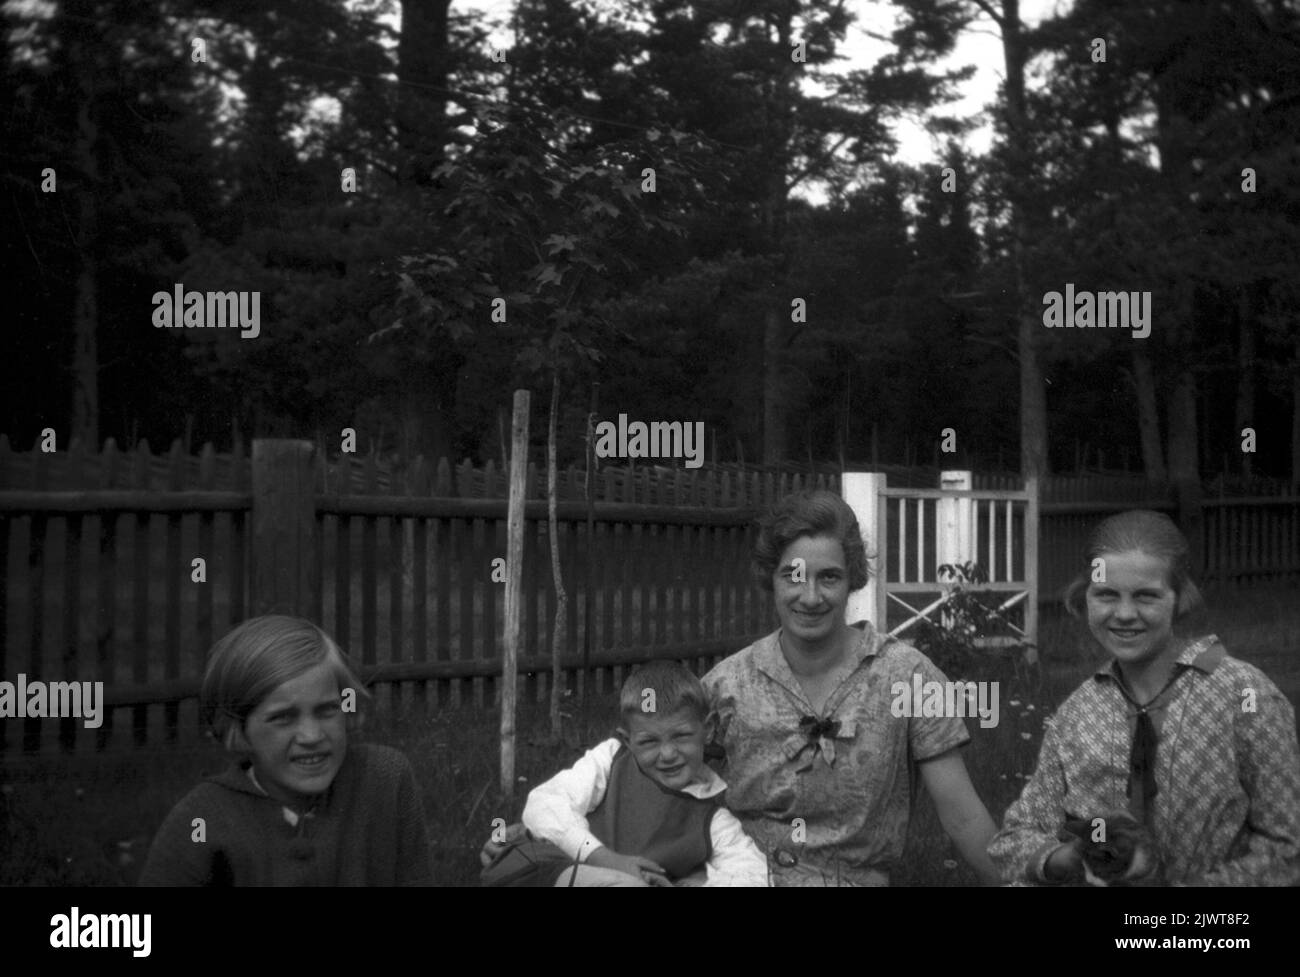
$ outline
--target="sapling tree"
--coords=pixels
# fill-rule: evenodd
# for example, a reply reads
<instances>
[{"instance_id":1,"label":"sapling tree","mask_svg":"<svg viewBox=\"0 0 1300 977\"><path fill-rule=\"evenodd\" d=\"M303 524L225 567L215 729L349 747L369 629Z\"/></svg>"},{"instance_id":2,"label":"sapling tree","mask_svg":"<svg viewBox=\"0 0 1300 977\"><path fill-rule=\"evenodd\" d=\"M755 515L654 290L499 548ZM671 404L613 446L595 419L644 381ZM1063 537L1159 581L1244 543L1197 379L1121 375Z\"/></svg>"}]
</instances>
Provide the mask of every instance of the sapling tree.
<instances>
[{"instance_id":1,"label":"sapling tree","mask_svg":"<svg viewBox=\"0 0 1300 977\"><path fill-rule=\"evenodd\" d=\"M520 382L551 386L547 444L547 489L552 578L558 602L551 635L552 684L550 710L552 736L560 734L561 642L567 624L568 602L560 563L557 523L557 425L564 387L598 365L611 341L628 339L610 312L620 298L646 284L633 256L655 240L682 234L682 217L692 209L707 207L710 189L727 171L712 144L676 130L649 128L625 139L576 148L584 122L562 112L530 112L524 125L519 95L514 106L484 107L479 114L480 136L470 154L442 165L434 172L443 189L434 218L446 229L436 250L403 256L395 277L394 320L371 337L381 342L414 329L456 342L486 332L514 351L513 369Z\"/></svg>"}]
</instances>

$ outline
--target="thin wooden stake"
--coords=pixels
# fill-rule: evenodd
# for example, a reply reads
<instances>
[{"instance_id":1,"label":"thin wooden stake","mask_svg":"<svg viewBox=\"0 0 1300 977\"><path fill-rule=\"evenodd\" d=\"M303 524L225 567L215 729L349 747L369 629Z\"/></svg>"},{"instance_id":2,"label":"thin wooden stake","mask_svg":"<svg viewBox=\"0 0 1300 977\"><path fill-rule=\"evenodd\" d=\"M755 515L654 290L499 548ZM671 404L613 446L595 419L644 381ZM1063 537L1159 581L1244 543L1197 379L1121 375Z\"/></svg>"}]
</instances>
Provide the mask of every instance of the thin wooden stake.
<instances>
[{"instance_id":1,"label":"thin wooden stake","mask_svg":"<svg viewBox=\"0 0 1300 977\"><path fill-rule=\"evenodd\" d=\"M507 799L512 798L514 790L516 681L521 608L523 556L530 394L528 390L515 390L513 404L512 443L510 462L510 484L507 519L507 550L504 642L501 693L502 708L500 734L501 763L500 784L502 794Z\"/></svg>"}]
</instances>

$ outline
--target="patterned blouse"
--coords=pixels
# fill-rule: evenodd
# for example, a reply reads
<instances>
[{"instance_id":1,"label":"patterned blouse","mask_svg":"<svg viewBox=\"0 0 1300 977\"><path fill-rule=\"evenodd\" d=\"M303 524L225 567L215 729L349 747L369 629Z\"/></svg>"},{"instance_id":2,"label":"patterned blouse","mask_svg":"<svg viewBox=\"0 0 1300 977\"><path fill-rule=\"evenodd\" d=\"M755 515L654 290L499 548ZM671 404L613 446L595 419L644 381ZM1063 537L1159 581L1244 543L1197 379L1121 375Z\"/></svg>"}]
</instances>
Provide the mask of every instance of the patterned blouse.
<instances>
[{"instance_id":1,"label":"patterned blouse","mask_svg":"<svg viewBox=\"0 0 1300 977\"><path fill-rule=\"evenodd\" d=\"M779 648L779 630L719 663L702 679L720 715L717 742L725 751L726 803L767 856L774 885L886 885L891 867L902 855L916 782L915 763L936 757L970 740L962 718L896 717L891 712L894 683L911 684L918 672L924 681L946 681L942 672L914 647L883 637L865 622L844 677L828 697L822 714L817 716Z\"/></svg>"},{"instance_id":2,"label":"patterned blouse","mask_svg":"<svg viewBox=\"0 0 1300 977\"><path fill-rule=\"evenodd\" d=\"M1188 643L1176 659L1178 672L1161 708L1150 710L1158 725L1155 770L1156 789L1147 820L1162 858L1165 882L1177 884L1290 884L1300 880L1300 758L1294 709L1275 685L1253 665L1225 656L1216 636L1210 635ZM1127 807L1130 747L1136 726L1136 713L1119 688L1113 661L1075 690L1048 723L1035 774L1006 814L1002 828L989 845L989 853L1005 880L1044 882L1043 869L1066 815L1088 818Z\"/></svg>"}]
</instances>

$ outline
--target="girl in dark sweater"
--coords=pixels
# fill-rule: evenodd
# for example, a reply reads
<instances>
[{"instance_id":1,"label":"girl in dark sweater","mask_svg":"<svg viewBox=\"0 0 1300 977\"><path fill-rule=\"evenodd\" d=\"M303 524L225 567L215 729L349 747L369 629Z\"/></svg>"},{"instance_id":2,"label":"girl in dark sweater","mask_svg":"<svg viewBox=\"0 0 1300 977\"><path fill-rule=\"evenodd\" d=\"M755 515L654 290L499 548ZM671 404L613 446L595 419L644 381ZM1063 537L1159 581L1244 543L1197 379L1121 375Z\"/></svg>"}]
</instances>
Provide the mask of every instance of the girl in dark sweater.
<instances>
[{"instance_id":1,"label":"girl in dark sweater","mask_svg":"<svg viewBox=\"0 0 1300 977\"><path fill-rule=\"evenodd\" d=\"M268 614L242 623L218 642L210 654L201 691L201 711L218 739L241 757L230 769L197 785L170 813L156 835L140 880L142 885L386 885L431 881L425 821L411 766L402 753L385 747L347 743L357 720L357 708L368 697L334 640L308 620Z\"/></svg>"}]
</instances>

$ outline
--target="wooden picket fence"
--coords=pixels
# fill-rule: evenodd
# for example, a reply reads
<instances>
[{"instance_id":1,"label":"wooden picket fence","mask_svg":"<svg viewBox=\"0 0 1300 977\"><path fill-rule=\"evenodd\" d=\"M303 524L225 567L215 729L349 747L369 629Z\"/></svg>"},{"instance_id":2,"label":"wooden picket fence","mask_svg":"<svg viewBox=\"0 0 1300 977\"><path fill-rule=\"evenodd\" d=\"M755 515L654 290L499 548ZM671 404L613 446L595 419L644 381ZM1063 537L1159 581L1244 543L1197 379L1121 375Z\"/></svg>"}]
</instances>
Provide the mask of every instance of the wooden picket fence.
<instances>
[{"instance_id":1,"label":"wooden picket fence","mask_svg":"<svg viewBox=\"0 0 1300 977\"><path fill-rule=\"evenodd\" d=\"M205 656L215 638L251 614L288 609L315 619L350 652L384 708L420 710L491 702L498 670L502 604L492 562L505 554L505 500L445 495L452 483L448 467L411 469L410 477L382 479L373 459L361 466L319 463L286 477L276 463L276 442L264 442L266 458L221 458L208 448L194 462L177 445L161 460L143 444L128 454L109 448L94 460L74 447L66 457L31 455L22 469L0 443L0 676L57 681L104 681L112 710L99 731L74 722L0 722L0 750L31 752L92 744L101 749L188 738L198 731L196 696ZM751 585L747 570L756 508L733 504L741 496L727 475L682 486L682 495L711 505L636 503L633 479L607 479L601 501L564 500L559 507L559 550L571 595L564 659L566 685L574 691L610 691L633 663L670 655L706 667L771 629L771 610ZM550 636L554 605L544 501L532 498L527 506L520 698L548 696ZM804 477L773 481L772 491L803 487ZM468 468L457 489L475 489Z\"/></svg>"},{"instance_id":2,"label":"wooden picket fence","mask_svg":"<svg viewBox=\"0 0 1300 977\"><path fill-rule=\"evenodd\" d=\"M486 466L414 463L394 473L373 458L327 460L317 451L309 466L278 467L276 442L262 442L265 458L216 453L210 444L193 457L177 442L165 456L153 455L145 442L125 453L109 443L102 452L15 453L0 436L0 680L105 681L112 710L98 731L74 722L0 721L0 751L130 747L194 738L199 730L195 697L205 657L214 639L251 614L285 606L318 620L361 664L382 708L417 711L492 703L504 600L493 577L493 560L505 555L504 472ZM618 685L627 666L654 657L678 657L704 668L774 627L769 598L752 585L749 568L755 517L768 502L796 488L840 486L836 472L755 472L718 467L694 471L609 465L596 473L588 505L584 472L570 468L561 473L559 548L570 602L563 662L567 689L605 692ZM1203 500L1204 579L1220 583L1300 578L1300 499L1291 493ZM1138 482L1108 499L1077 501L1041 497L1038 593L1052 601L1079 567L1085 533L1103 514L1139 505L1176 511L1171 499ZM550 632L554 603L540 470L532 471L527 509L520 697L543 701L548 694ZM977 489L1009 490L1017 487L976 476Z\"/></svg>"}]
</instances>

